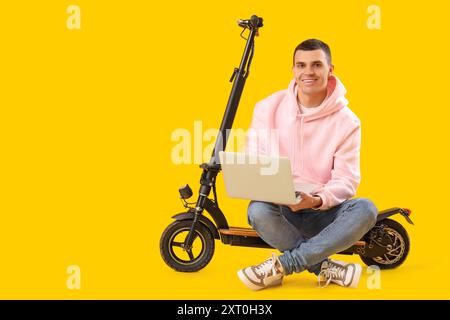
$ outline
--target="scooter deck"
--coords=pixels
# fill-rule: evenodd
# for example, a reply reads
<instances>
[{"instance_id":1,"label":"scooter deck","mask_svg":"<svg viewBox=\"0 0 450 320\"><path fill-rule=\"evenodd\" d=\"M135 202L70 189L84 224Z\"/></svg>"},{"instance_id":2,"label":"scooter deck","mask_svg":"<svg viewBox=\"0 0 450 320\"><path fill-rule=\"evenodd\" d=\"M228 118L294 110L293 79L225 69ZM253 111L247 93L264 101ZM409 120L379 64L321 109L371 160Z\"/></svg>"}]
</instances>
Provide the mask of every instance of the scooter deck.
<instances>
[{"instance_id":1,"label":"scooter deck","mask_svg":"<svg viewBox=\"0 0 450 320\"><path fill-rule=\"evenodd\" d=\"M260 236L259 235L256 230L250 228L236 227L230 227L227 229L219 229L220 234L222 235L235 236L254 237L258 238ZM353 245L358 246L363 246L367 243L364 241L358 241Z\"/></svg>"},{"instance_id":2,"label":"scooter deck","mask_svg":"<svg viewBox=\"0 0 450 320\"><path fill-rule=\"evenodd\" d=\"M253 237L259 237L259 235L256 231L256 230L250 228L236 227L230 227L227 229L221 229L219 230L220 234L227 235L235 235Z\"/></svg>"}]
</instances>

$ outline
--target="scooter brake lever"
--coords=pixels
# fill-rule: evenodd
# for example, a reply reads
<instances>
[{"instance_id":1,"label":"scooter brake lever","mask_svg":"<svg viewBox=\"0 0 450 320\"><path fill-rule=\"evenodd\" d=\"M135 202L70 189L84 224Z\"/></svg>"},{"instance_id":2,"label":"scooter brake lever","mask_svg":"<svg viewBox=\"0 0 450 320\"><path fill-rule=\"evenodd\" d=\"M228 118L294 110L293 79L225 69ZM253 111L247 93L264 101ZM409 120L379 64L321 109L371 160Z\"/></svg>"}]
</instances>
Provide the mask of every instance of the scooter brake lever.
<instances>
[{"instance_id":1,"label":"scooter brake lever","mask_svg":"<svg viewBox=\"0 0 450 320\"><path fill-rule=\"evenodd\" d=\"M236 75L239 70L238 68L234 68L233 74L232 75L229 81L229 82L233 82L234 79Z\"/></svg>"}]
</instances>

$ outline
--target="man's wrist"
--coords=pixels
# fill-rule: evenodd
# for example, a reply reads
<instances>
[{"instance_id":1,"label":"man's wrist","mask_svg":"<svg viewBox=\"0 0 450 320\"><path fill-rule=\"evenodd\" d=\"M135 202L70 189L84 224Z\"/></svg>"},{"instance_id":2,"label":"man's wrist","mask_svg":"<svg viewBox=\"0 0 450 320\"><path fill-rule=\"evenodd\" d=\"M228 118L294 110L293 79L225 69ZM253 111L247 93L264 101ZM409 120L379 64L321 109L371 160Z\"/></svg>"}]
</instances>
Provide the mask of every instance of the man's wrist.
<instances>
[{"instance_id":1,"label":"man's wrist","mask_svg":"<svg viewBox=\"0 0 450 320\"><path fill-rule=\"evenodd\" d=\"M314 196L313 197L314 200L313 207L311 208L316 209L322 206L323 202L321 197L316 195Z\"/></svg>"}]
</instances>

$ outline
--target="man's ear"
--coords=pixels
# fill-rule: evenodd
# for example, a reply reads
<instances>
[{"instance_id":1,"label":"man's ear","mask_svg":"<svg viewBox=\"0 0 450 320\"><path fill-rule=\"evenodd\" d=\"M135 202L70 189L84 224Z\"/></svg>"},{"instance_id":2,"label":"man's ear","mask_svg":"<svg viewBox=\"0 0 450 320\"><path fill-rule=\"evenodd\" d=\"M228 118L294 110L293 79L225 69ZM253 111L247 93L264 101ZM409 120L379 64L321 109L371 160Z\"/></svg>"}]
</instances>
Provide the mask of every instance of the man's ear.
<instances>
[{"instance_id":1,"label":"man's ear","mask_svg":"<svg viewBox=\"0 0 450 320\"><path fill-rule=\"evenodd\" d=\"M331 65L329 68L328 78L329 77L331 77L334 70L334 65Z\"/></svg>"}]
</instances>

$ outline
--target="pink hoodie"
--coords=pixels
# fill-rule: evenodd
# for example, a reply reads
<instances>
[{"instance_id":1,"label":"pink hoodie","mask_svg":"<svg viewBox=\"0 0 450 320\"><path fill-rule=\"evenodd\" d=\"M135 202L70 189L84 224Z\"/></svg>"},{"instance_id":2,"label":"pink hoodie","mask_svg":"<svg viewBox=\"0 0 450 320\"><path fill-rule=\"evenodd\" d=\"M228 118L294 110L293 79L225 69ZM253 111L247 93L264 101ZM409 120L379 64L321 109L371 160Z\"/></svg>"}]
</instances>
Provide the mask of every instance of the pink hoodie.
<instances>
[{"instance_id":1,"label":"pink hoodie","mask_svg":"<svg viewBox=\"0 0 450 320\"><path fill-rule=\"evenodd\" d=\"M327 97L313 112L305 114L300 113L295 93L297 85L294 78L290 83L288 89L278 91L256 104L250 129L256 130L258 136L247 134L245 152L253 154L267 154L287 156L290 160L295 183L314 183L321 186L311 193L322 197L323 204L318 210L326 210L354 196L360 181L360 145L361 137L360 122L357 116L347 107L346 90L342 83L335 75L329 79ZM279 135L278 148L270 143L270 129L276 129Z\"/></svg>"}]
</instances>

